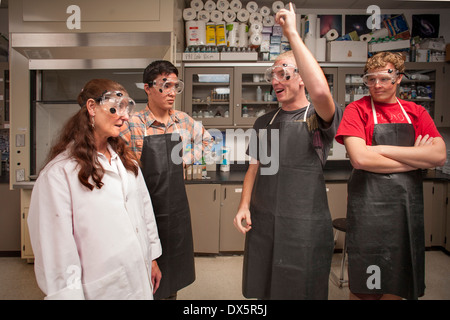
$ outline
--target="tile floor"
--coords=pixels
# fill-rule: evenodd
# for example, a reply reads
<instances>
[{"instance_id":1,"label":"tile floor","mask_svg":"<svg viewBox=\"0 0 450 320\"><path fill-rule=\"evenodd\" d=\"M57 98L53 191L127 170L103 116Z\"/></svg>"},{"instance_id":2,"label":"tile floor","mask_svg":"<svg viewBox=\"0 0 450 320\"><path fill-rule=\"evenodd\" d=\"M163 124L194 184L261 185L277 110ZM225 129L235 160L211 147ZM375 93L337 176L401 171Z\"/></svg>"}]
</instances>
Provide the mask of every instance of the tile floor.
<instances>
[{"instance_id":1,"label":"tile floor","mask_svg":"<svg viewBox=\"0 0 450 320\"><path fill-rule=\"evenodd\" d=\"M245 299L241 292L242 269L243 255L220 255L218 256L199 256L195 257L197 279L193 284L179 291L178 300L240 300ZM33 265L19 258L0 257L0 300L39 300L45 297L37 286L34 275ZM450 300L450 256L441 251L426 251L426 288L425 295L421 300ZM339 288L330 280L329 295L329 300L347 300L349 295L348 287ZM335 254L333 258L332 271L339 275L341 254Z\"/></svg>"}]
</instances>

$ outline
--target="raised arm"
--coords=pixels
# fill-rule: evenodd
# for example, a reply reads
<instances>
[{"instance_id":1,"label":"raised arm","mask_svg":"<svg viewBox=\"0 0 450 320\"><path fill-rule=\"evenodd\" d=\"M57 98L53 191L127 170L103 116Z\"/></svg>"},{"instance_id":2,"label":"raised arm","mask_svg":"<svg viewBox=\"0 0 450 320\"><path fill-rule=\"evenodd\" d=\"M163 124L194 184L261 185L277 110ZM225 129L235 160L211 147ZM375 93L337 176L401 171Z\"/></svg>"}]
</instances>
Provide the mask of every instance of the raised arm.
<instances>
[{"instance_id":1,"label":"raised arm","mask_svg":"<svg viewBox=\"0 0 450 320\"><path fill-rule=\"evenodd\" d=\"M281 9L276 15L276 22L282 26L284 35L288 38L292 50L294 54L299 72L300 75L310 96L310 98L320 118L326 122L331 122L335 112L335 105L329 89L327 80L321 68L314 57L304 43L297 31L296 26L296 16L291 2L289 5L289 10Z\"/></svg>"}]
</instances>

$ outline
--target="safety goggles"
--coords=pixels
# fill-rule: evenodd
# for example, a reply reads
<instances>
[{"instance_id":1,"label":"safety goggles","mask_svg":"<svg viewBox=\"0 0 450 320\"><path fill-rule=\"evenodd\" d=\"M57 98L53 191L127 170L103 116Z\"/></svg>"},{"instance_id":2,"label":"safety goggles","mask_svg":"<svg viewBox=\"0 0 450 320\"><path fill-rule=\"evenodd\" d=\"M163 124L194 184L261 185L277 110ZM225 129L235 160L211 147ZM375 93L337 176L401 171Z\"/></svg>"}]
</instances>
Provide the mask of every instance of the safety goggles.
<instances>
[{"instance_id":1,"label":"safety goggles","mask_svg":"<svg viewBox=\"0 0 450 320\"><path fill-rule=\"evenodd\" d=\"M274 79L280 82L289 80L293 78L294 76L298 75L298 70L295 65L285 64L281 64L283 65L278 65L268 68L265 72L264 78L267 82L271 83Z\"/></svg>"},{"instance_id":2,"label":"safety goggles","mask_svg":"<svg viewBox=\"0 0 450 320\"><path fill-rule=\"evenodd\" d=\"M110 112L111 114L115 114L119 116L130 116L134 112L135 106L135 101L129 97L124 95L121 91L111 91L110 92L106 92L97 100L101 106L103 106L105 110Z\"/></svg>"},{"instance_id":3,"label":"safety goggles","mask_svg":"<svg viewBox=\"0 0 450 320\"><path fill-rule=\"evenodd\" d=\"M181 94L184 88L184 83L183 81L178 79L176 80L165 78L162 79L157 81L155 80L149 84L156 88L162 93L167 94L171 94L169 93L173 92L176 94Z\"/></svg>"},{"instance_id":4,"label":"safety goggles","mask_svg":"<svg viewBox=\"0 0 450 320\"><path fill-rule=\"evenodd\" d=\"M376 85L378 83L383 86L393 85L396 81L401 73L399 71L391 69L386 69L388 70L378 71L380 72L367 73L363 75L362 76L363 83L368 87L372 87Z\"/></svg>"}]
</instances>

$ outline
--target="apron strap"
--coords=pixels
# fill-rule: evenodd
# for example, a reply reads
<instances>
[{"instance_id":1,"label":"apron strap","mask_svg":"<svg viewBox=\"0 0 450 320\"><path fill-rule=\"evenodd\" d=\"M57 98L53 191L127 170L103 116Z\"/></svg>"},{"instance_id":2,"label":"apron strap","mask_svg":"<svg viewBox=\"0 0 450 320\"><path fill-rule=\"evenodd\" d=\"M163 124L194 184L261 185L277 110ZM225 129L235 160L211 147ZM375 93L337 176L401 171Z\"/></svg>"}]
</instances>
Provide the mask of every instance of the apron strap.
<instances>
[{"instance_id":1,"label":"apron strap","mask_svg":"<svg viewBox=\"0 0 450 320\"><path fill-rule=\"evenodd\" d=\"M280 107L274 115L271 120L267 126L272 125L273 122L278 114L281 110L282 108ZM306 122L307 116L308 111L311 104L309 103L306 109L306 112L305 112L303 121Z\"/></svg>"},{"instance_id":2,"label":"apron strap","mask_svg":"<svg viewBox=\"0 0 450 320\"><path fill-rule=\"evenodd\" d=\"M378 122L377 118L374 104L373 99L371 96L371 104L374 120L374 124L378 124ZM400 106L400 109L401 107L403 113L408 121L409 124L413 124L412 123L410 119L410 118L404 109L402 105L398 99L399 98L396 98L397 102Z\"/></svg>"}]
</instances>

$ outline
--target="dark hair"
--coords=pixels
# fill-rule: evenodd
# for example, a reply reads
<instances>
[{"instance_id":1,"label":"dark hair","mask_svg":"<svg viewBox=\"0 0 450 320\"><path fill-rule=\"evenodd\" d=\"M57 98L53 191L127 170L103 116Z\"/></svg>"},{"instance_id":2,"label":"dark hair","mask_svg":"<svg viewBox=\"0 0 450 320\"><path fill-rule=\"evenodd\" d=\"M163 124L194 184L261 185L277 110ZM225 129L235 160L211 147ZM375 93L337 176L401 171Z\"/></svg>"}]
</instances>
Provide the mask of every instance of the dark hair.
<instances>
[{"instance_id":1,"label":"dark hair","mask_svg":"<svg viewBox=\"0 0 450 320\"><path fill-rule=\"evenodd\" d=\"M93 79L86 84L78 97L78 102L81 107L79 111L68 120L62 129L59 137L49 152L47 163L69 148L70 155L75 158L79 166L78 178L83 185L92 191L96 187L100 189L103 185L102 180L104 174L104 170L98 160L95 140L94 135L94 129L91 124L89 113L86 106L87 100L92 99L97 100L104 92L116 90L126 92L123 86L118 83L108 79ZM133 172L137 177L138 173L138 162L134 154L126 145L123 139L119 137L109 137L108 142L120 158L124 166L127 170ZM95 186L88 181L91 176Z\"/></svg>"},{"instance_id":2,"label":"dark hair","mask_svg":"<svg viewBox=\"0 0 450 320\"><path fill-rule=\"evenodd\" d=\"M164 60L157 60L148 65L144 71L143 76L143 83L146 83L152 85L152 82L160 75L167 75L173 73L178 77L178 70L171 62Z\"/></svg>"}]
</instances>

